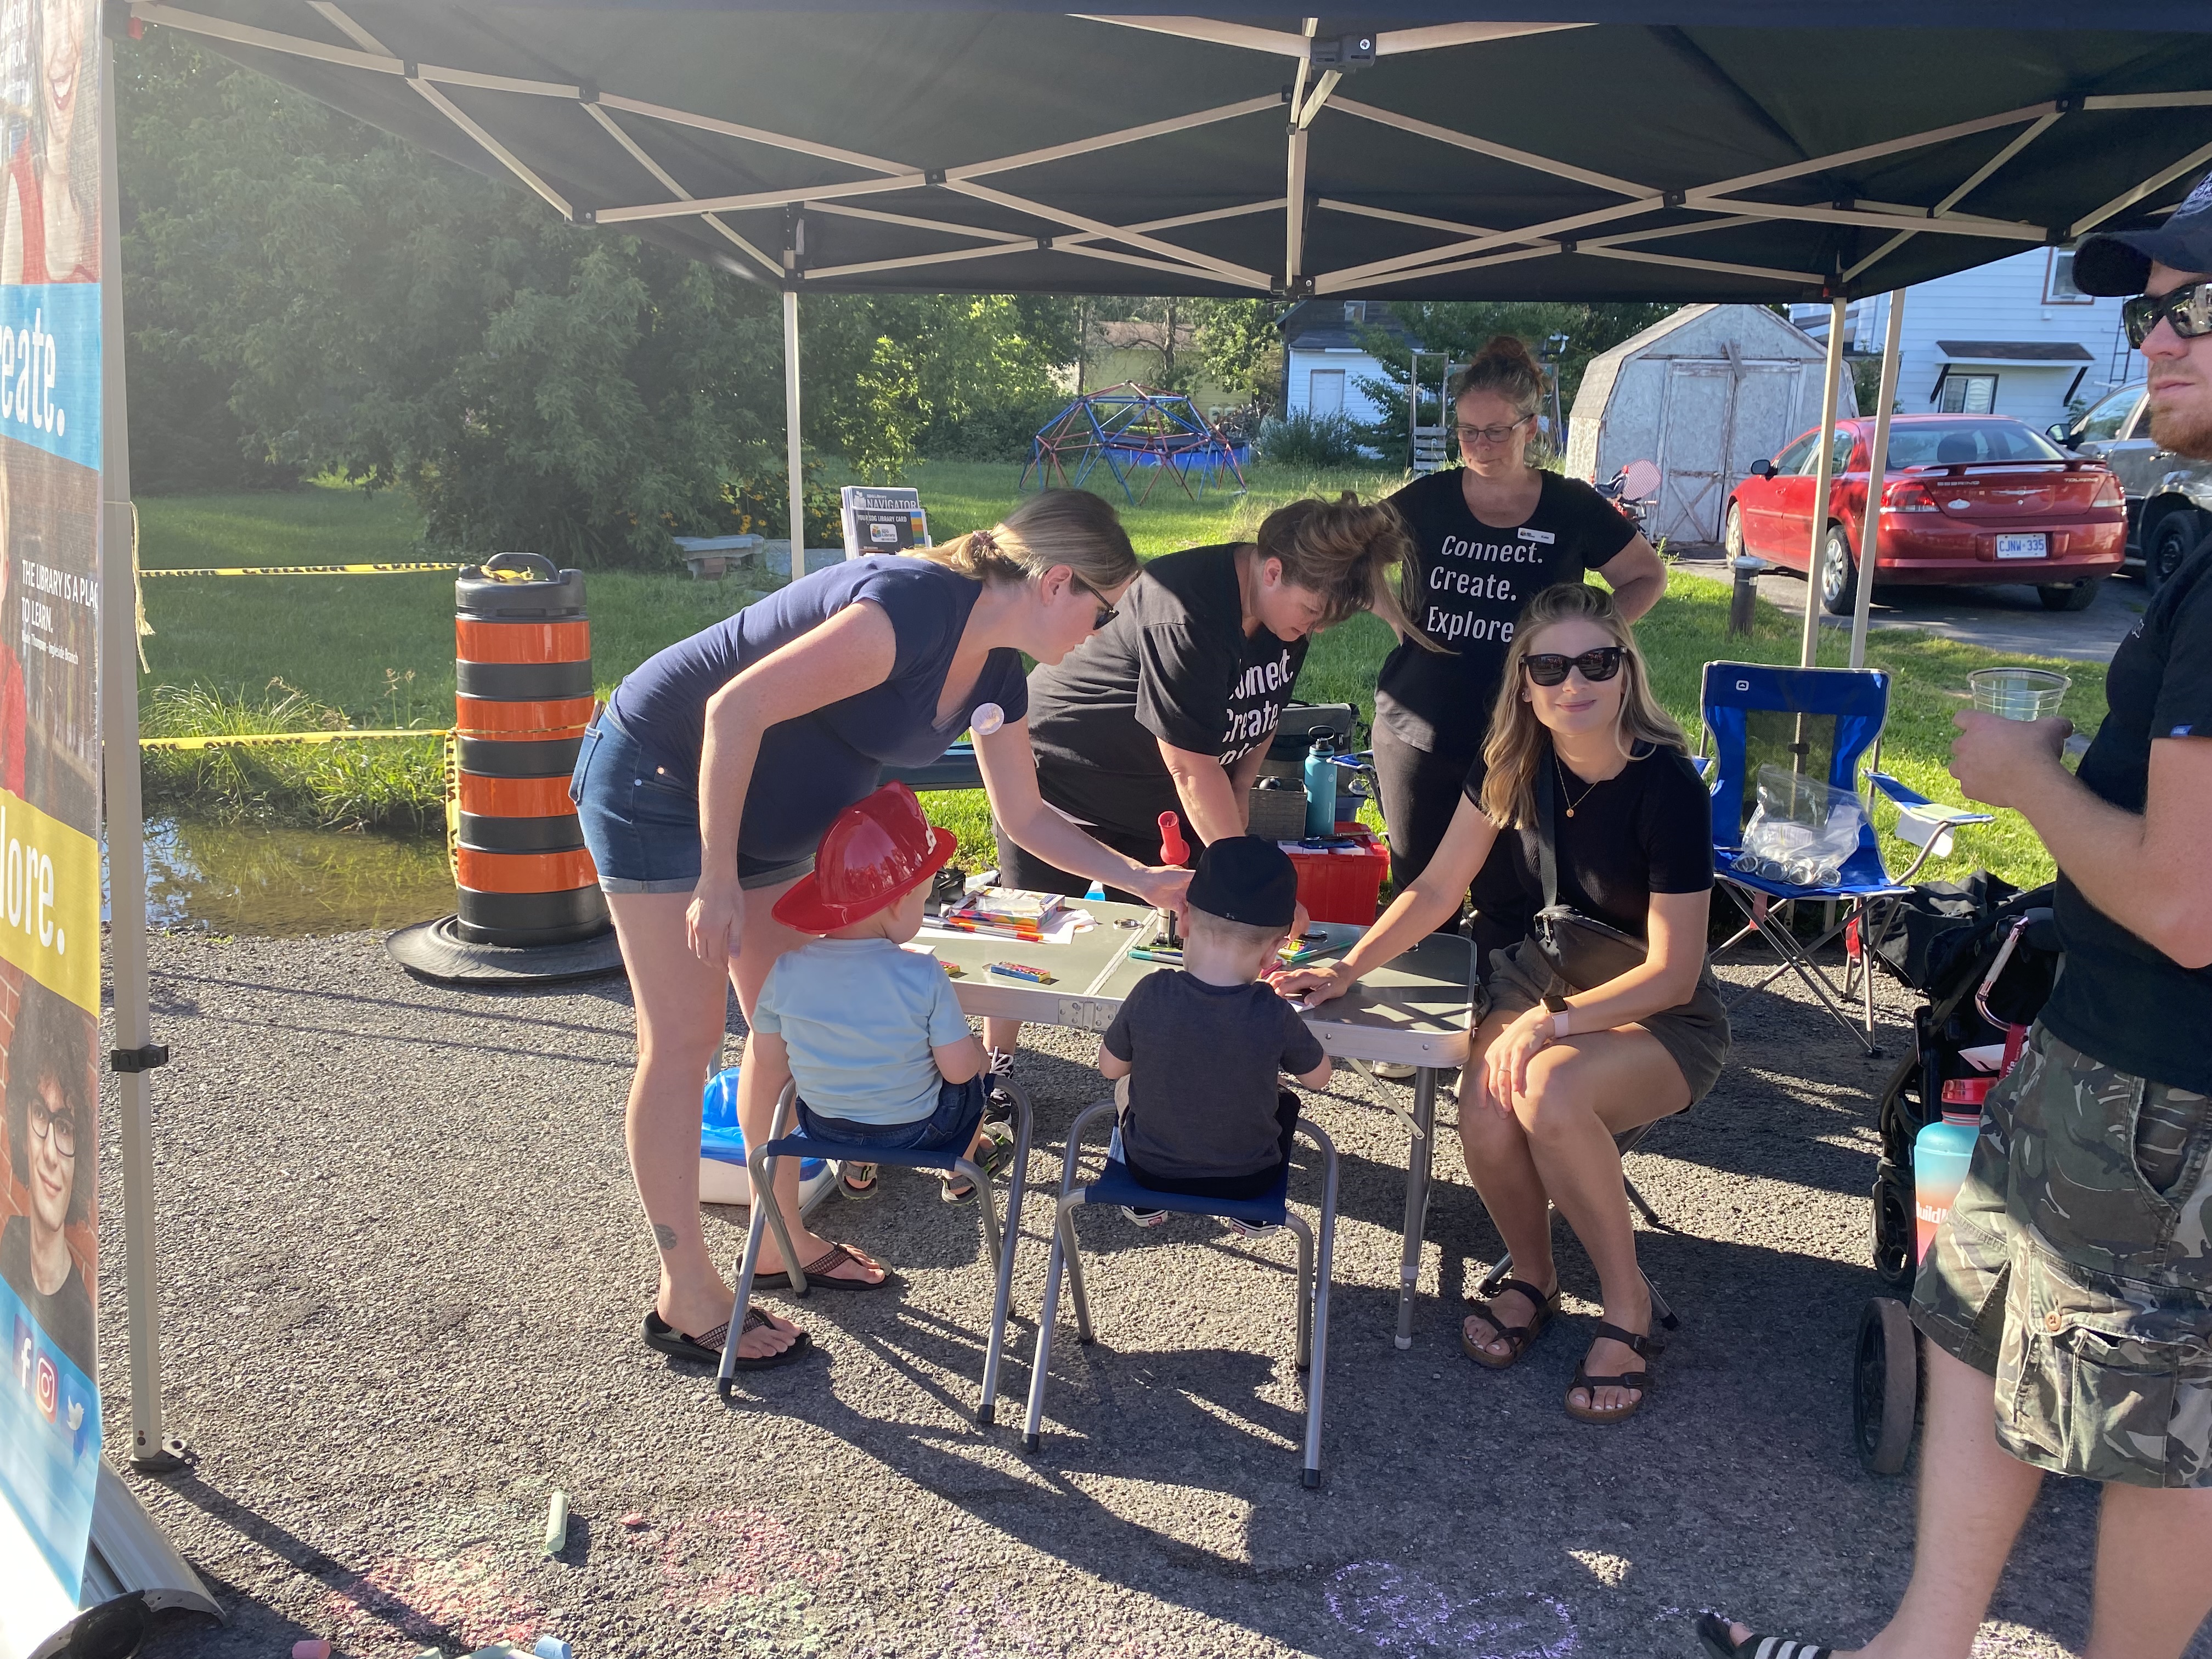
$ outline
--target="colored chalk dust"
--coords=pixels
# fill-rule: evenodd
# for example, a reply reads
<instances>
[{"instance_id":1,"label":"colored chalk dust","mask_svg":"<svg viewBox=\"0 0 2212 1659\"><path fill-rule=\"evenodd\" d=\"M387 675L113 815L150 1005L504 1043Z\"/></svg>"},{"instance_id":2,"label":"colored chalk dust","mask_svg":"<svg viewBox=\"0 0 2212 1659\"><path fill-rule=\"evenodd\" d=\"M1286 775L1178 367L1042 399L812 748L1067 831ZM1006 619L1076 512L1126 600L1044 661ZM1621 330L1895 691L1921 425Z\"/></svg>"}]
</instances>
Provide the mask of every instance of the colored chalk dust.
<instances>
[{"instance_id":1,"label":"colored chalk dust","mask_svg":"<svg viewBox=\"0 0 2212 1659\"><path fill-rule=\"evenodd\" d=\"M1458 1599L1419 1574L1388 1562L1370 1561L1349 1565L1333 1577L1326 1592L1327 1605L1340 1624L1386 1653L1449 1653L1459 1659L1565 1659L1581 1648L1574 1617L1564 1603L1550 1596L1508 1591Z\"/></svg>"}]
</instances>

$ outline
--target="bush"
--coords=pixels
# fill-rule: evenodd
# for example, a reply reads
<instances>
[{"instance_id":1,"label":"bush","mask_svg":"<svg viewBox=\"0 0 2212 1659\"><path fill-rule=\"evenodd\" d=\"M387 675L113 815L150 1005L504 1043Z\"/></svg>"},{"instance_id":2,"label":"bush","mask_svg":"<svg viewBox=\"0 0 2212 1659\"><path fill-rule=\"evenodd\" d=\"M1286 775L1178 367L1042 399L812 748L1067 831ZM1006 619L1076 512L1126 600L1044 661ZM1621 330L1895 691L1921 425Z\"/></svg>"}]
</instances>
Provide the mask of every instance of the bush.
<instances>
[{"instance_id":1,"label":"bush","mask_svg":"<svg viewBox=\"0 0 2212 1659\"><path fill-rule=\"evenodd\" d=\"M1306 411L1294 411L1261 422L1254 443L1260 458L1276 465L1316 468L1347 467L1367 459L1358 426L1341 412L1316 416Z\"/></svg>"},{"instance_id":2,"label":"bush","mask_svg":"<svg viewBox=\"0 0 2212 1659\"><path fill-rule=\"evenodd\" d=\"M1030 459L1034 435L1066 406L1069 398L1056 395L1046 399L1018 404L972 409L959 419L934 415L918 437L920 453L933 459L1020 464Z\"/></svg>"}]
</instances>

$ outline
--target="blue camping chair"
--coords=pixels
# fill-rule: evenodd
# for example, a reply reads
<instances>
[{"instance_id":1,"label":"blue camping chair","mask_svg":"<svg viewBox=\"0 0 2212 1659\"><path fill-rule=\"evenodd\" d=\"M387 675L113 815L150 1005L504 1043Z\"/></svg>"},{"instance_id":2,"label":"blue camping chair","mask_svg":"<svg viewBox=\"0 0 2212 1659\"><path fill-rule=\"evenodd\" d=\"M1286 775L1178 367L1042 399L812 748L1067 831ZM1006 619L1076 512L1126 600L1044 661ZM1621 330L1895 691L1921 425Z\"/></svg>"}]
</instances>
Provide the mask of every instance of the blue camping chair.
<instances>
[{"instance_id":1,"label":"blue camping chair","mask_svg":"<svg viewBox=\"0 0 2212 1659\"><path fill-rule=\"evenodd\" d=\"M985 1257L995 1268L995 1285L976 1421L984 1425L993 1421L1030 1141L1033 1110L1026 1089L1002 1073L990 1081L1010 1097L1015 1108L1016 1139L1004 1231L1000 1229L991 1179L969 1158L947 1150L914 1152L819 1139L804 1133L784 1133L794 1112L795 1085L787 1082L778 1098L769 1138L758 1156L756 1193L772 1192L778 1164L785 1158L816 1158L963 1174L976 1188ZM720 1396L727 1399L734 1389L733 1365L750 1297L764 1226L774 1228L794 1295L804 1297L809 1290L777 1205L757 1199L750 1207L750 1219L717 1384Z\"/></svg>"},{"instance_id":2,"label":"blue camping chair","mask_svg":"<svg viewBox=\"0 0 2212 1659\"><path fill-rule=\"evenodd\" d=\"M1075 1186L1083 1132L1094 1120L1117 1111L1114 1101L1094 1103L1078 1115L1069 1132L1029 1397L1024 1446L1030 1453L1038 1451L1052 1339L1064 1265L1070 1282L1081 1342L1093 1341L1093 1328L1073 1218L1075 1208L1088 1205L1121 1206L1231 1218L1256 1225L1288 1226L1298 1241L1297 1367L1307 1374L1308 1415L1302 1482L1308 1488L1318 1487L1330 1284L1339 1174L1338 1155L1328 1133L1302 1115L1297 1128L1322 1155L1324 1164L1318 1231L1287 1207L1289 1166L1270 1194L1245 1201L1158 1192L1139 1183L1124 1162L1111 1153L1097 1178L1086 1186Z\"/></svg>"},{"instance_id":3,"label":"blue camping chair","mask_svg":"<svg viewBox=\"0 0 2212 1659\"><path fill-rule=\"evenodd\" d=\"M1879 743L1887 713L1888 676L1878 671L1787 667L1731 662L1706 664L1701 700L1706 736L1714 751L1705 769L1711 792L1712 836L1717 882L1742 911L1747 925L1716 951L1716 956L1756 933L1781 958L1774 971L1731 1000L1731 1007L1786 972L1794 972L1869 1054L1875 1053L1870 945L1926 859L1948 852L1959 826L1991 822L1991 816L1937 805L1878 769ZM1900 809L1899 836L1921 850L1901 876L1893 879L1885 866L1869 812L1834 884L1806 885L1735 868L1745 829L1756 806L1758 769L1771 763L1855 793L1863 755L1876 762L1863 775ZM1801 940L1788 924L1789 908L1807 899L1831 904L1831 923L1811 942ZM1817 953L1853 926L1839 981L1832 981L1814 960ZM1855 1024L1844 1009L1856 996L1862 1005L1862 1023Z\"/></svg>"}]
</instances>

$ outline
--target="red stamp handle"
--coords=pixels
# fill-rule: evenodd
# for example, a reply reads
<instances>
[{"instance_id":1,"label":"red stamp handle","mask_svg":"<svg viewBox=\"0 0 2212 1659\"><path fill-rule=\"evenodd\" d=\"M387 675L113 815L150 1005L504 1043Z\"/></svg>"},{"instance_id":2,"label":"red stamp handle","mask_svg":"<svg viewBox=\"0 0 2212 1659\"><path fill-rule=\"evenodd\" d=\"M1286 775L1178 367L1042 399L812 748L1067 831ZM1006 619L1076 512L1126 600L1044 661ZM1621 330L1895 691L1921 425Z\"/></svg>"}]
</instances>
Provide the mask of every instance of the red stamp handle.
<instances>
[{"instance_id":1,"label":"red stamp handle","mask_svg":"<svg viewBox=\"0 0 2212 1659\"><path fill-rule=\"evenodd\" d=\"M1161 856L1164 866L1180 866L1188 859L1189 851L1181 835L1177 816L1174 811L1164 811L1158 816L1158 823L1161 832Z\"/></svg>"}]
</instances>

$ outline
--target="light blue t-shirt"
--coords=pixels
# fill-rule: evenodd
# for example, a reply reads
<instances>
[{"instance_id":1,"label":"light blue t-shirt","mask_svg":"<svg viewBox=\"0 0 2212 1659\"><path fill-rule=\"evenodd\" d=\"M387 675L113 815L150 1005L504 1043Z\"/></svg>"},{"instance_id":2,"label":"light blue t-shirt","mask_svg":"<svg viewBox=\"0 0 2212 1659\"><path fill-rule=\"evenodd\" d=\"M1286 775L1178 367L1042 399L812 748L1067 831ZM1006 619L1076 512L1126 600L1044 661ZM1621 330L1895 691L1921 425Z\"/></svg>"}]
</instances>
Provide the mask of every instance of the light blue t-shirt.
<instances>
[{"instance_id":1,"label":"light blue t-shirt","mask_svg":"<svg viewBox=\"0 0 2212 1659\"><path fill-rule=\"evenodd\" d=\"M945 969L935 958L908 951L884 939L842 940L823 939L781 956L773 966L757 1002L750 1027L783 1038L799 1096L815 1114L872 1124L915 1123L935 1112L942 1080L931 1050L958 1042L970 1034Z\"/></svg>"}]
</instances>

